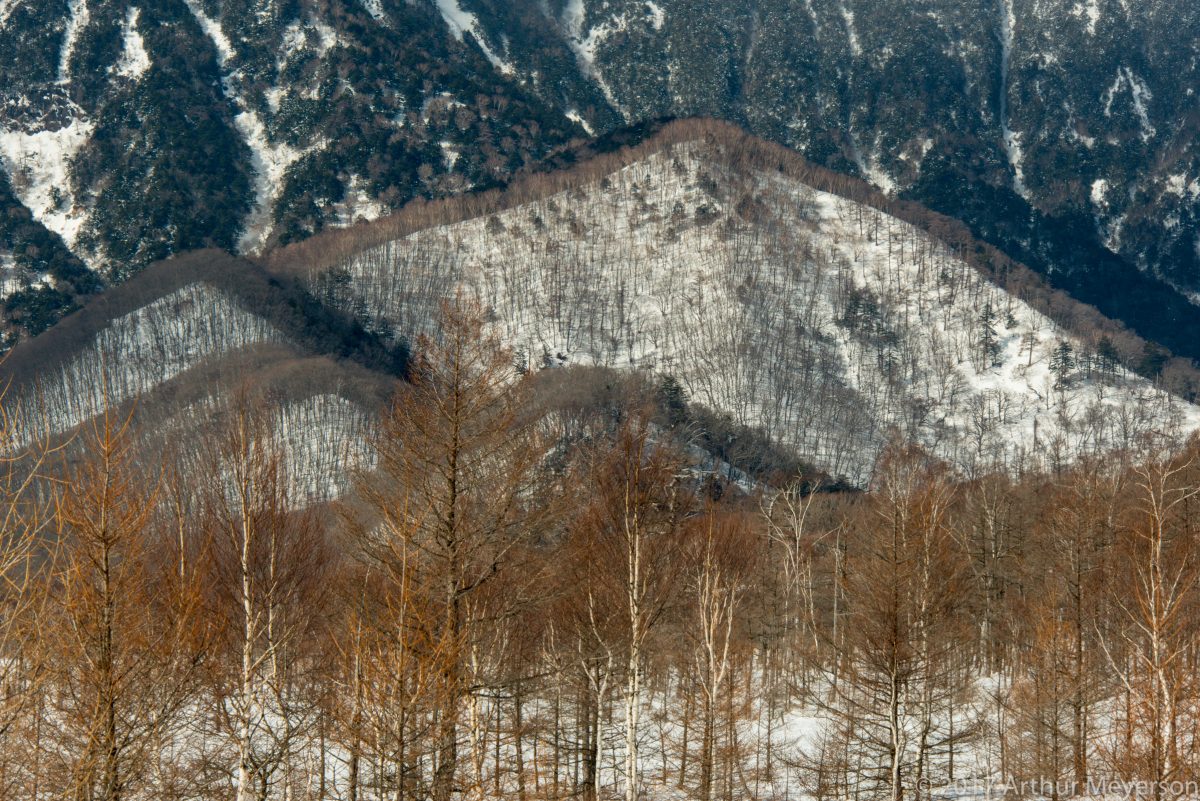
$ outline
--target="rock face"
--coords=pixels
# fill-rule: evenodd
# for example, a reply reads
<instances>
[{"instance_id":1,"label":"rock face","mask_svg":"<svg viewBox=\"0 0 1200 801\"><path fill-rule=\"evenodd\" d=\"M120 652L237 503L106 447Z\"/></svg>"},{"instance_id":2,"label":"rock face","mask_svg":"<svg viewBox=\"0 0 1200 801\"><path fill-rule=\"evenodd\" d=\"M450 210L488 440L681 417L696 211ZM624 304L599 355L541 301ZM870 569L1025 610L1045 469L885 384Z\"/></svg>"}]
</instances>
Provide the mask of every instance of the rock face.
<instances>
[{"instance_id":1,"label":"rock face","mask_svg":"<svg viewBox=\"0 0 1200 801\"><path fill-rule=\"evenodd\" d=\"M397 207L413 197L445 195L499 182L573 138L663 116L710 116L730 120L823 164L967 221L977 233L1051 276L1056 283L1181 353L1200 356L1200 318L1186 298L1200 289L1200 106L1200 8L1186 0L986 0L975 4L946 0L548 0L163 0L0 0L0 163L0 266L8 272L9 311L26 330L38 330L96 285L91 268L106 281L118 280L156 258L205 245L246 252Z\"/></svg>"}]
</instances>

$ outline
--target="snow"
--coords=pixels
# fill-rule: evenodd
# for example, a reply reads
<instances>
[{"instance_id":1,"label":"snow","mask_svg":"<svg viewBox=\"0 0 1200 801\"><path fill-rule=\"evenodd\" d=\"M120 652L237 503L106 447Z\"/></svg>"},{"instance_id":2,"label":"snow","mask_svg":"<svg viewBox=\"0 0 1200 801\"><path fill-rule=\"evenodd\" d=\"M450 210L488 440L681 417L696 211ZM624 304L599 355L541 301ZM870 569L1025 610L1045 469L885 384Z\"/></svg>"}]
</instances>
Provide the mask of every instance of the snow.
<instances>
[{"instance_id":1,"label":"snow","mask_svg":"<svg viewBox=\"0 0 1200 801\"><path fill-rule=\"evenodd\" d=\"M1084 19L1086 28L1089 35L1094 35L1101 16L1101 12L1099 6L1099 0L1087 0L1086 3L1076 3L1070 10L1071 14L1076 17Z\"/></svg>"},{"instance_id":2,"label":"snow","mask_svg":"<svg viewBox=\"0 0 1200 801\"><path fill-rule=\"evenodd\" d=\"M1189 179L1186 174L1180 173L1168 176L1165 182L1164 191L1177 197L1192 200L1200 199L1200 180L1195 178Z\"/></svg>"},{"instance_id":3,"label":"snow","mask_svg":"<svg viewBox=\"0 0 1200 801\"><path fill-rule=\"evenodd\" d=\"M312 26L318 38L318 55L322 57L330 50L338 44L338 39L336 31L327 23L320 19L315 18L311 20Z\"/></svg>"},{"instance_id":4,"label":"snow","mask_svg":"<svg viewBox=\"0 0 1200 801\"><path fill-rule=\"evenodd\" d=\"M595 133L592 127L580 114L576 109L569 109L564 115L569 119L582 127L585 132L590 136L594 136Z\"/></svg>"},{"instance_id":5,"label":"snow","mask_svg":"<svg viewBox=\"0 0 1200 801\"><path fill-rule=\"evenodd\" d=\"M304 155L323 146L324 142L317 142L302 150L295 148L284 142L270 142L264 125L257 112L247 109L235 116L234 124L251 150L251 165L254 170L255 203L245 223L239 242L239 250L244 253L254 253L265 245L273 225L272 215L276 199L282 189L284 176L288 168Z\"/></svg>"},{"instance_id":6,"label":"snow","mask_svg":"<svg viewBox=\"0 0 1200 801\"><path fill-rule=\"evenodd\" d=\"M0 0L0 30L6 25L9 17L18 6L21 0Z\"/></svg>"},{"instance_id":7,"label":"snow","mask_svg":"<svg viewBox=\"0 0 1200 801\"><path fill-rule=\"evenodd\" d=\"M486 43L482 34L482 29L475 14L462 10L458 4L457 0L437 0L438 7L451 32L459 42L463 41L466 33L471 33L475 42L487 58L498 71L505 75L515 75L515 68L509 63L498 57Z\"/></svg>"},{"instance_id":8,"label":"snow","mask_svg":"<svg viewBox=\"0 0 1200 801\"><path fill-rule=\"evenodd\" d=\"M1154 97L1148 86L1130 68L1122 66L1118 70L1117 74L1113 82L1101 96L1104 103L1104 113L1106 117L1111 116L1113 103L1118 93L1124 88L1128 88L1135 114L1138 118L1141 130L1141 137L1144 142L1148 141L1156 135L1156 129L1150 121L1147 103Z\"/></svg>"},{"instance_id":9,"label":"snow","mask_svg":"<svg viewBox=\"0 0 1200 801\"><path fill-rule=\"evenodd\" d=\"M839 10L844 22L851 54L856 57L862 55L862 48L857 33L853 11L849 8L844 1L839 3Z\"/></svg>"},{"instance_id":10,"label":"snow","mask_svg":"<svg viewBox=\"0 0 1200 801\"><path fill-rule=\"evenodd\" d=\"M1013 171L1013 188L1016 193L1027 200L1032 197L1024 180L1023 163L1024 156L1021 144L1021 134L1005 128L1003 132L1003 139L1007 156Z\"/></svg>"},{"instance_id":11,"label":"snow","mask_svg":"<svg viewBox=\"0 0 1200 801\"><path fill-rule=\"evenodd\" d=\"M377 22L384 18L384 12L382 7L381 0L362 0L362 5L367 11Z\"/></svg>"},{"instance_id":12,"label":"snow","mask_svg":"<svg viewBox=\"0 0 1200 801\"><path fill-rule=\"evenodd\" d=\"M870 155L864 155L853 132L849 136L853 158L860 173L864 178L887 194L894 194L896 187L891 177L879 164L879 150L877 146Z\"/></svg>"},{"instance_id":13,"label":"snow","mask_svg":"<svg viewBox=\"0 0 1200 801\"><path fill-rule=\"evenodd\" d=\"M1060 445L1063 453L1090 452L1124 444L1132 432L1154 426L1192 430L1200 425L1200 409L1172 399L1138 377L1121 373L1101 381L1075 375L1063 386L1050 369L1051 353L1066 340L1082 355L1087 348L1038 312L993 285L930 236L896 219L775 174L727 175L696 142L648 158L589 186L463 223L432 228L367 251L344 264L354 278L351 302L363 305L376 322L407 336L419 333L440 300L458 289L477 296L490 308L500 335L535 366L543 353L563 355L566 363L671 373L696 401L767 431L836 474L864 481L891 425L969 472L998 452L1005 467L1030 466ZM848 322L848 297L874 298L875 316L864 329ZM979 340L981 310L994 309L995 351L983 357ZM759 224L749 225L738 208L751 198Z\"/></svg>"},{"instance_id":14,"label":"snow","mask_svg":"<svg viewBox=\"0 0 1200 801\"><path fill-rule=\"evenodd\" d=\"M295 148L284 141L272 142L259 115L235 89L235 79L241 72L229 72L228 67L236 55L231 43L218 22L205 14L197 0L185 0L200 26L214 44L223 76L222 82L224 93L241 109L232 121L251 151L251 165L254 172L254 204L246 220L239 241L239 252L254 253L263 247L268 239L273 225L272 217L276 200L282 188L284 175L289 167L306 154L325 146L323 141L315 142L303 149ZM323 53L336 42L336 36L328 25L314 19L313 24ZM299 25L285 29L284 48L297 47L296 33L302 34ZM273 111L277 110L282 90L275 88L266 92L267 105Z\"/></svg>"},{"instance_id":15,"label":"snow","mask_svg":"<svg viewBox=\"0 0 1200 801\"><path fill-rule=\"evenodd\" d=\"M234 59L236 54L231 42L222 29L220 23L207 15L198 0L185 0L186 4L204 33L212 42L216 48L219 65L224 72L231 61Z\"/></svg>"},{"instance_id":16,"label":"snow","mask_svg":"<svg viewBox=\"0 0 1200 801\"><path fill-rule=\"evenodd\" d=\"M460 157L460 151L455 143L448 141L440 141L439 146L442 151L444 164L447 171L453 171Z\"/></svg>"},{"instance_id":17,"label":"snow","mask_svg":"<svg viewBox=\"0 0 1200 801\"><path fill-rule=\"evenodd\" d=\"M1126 67L1126 77L1130 90L1134 107L1141 124L1143 141L1147 141L1156 134L1156 129L1150 122L1147 107L1148 101L1152 99L1152 94L1148 87L1130 69Z\"/></svg>"},{"instance_id":18,"label":"snow","mask_svg":"<svg viewBox=\"0 0 1200 801\"><path fill-rule=\"evenodd\" d=\"M1092 183L1090 196L1093 204L1098 207L1103 208L1107 206L1106 195L1109 188L1109 182L1104 179L1097 179Z\"/></svg>"},{"instance_id":19,"label":"snow","mask_svg":"<svg viewBox=\"0 0 1200 801\"><path fill-rule=\"evenodd\" d=\"M286 91L283 87L268 87L264 92L264 97L272 114L278 113L281 103Z\"/></svg>"},{"instance_id":20,"label":"snow","mask_svg":"<svg viewBox=\"0 0 1200 801\"><path fill-rule=\"evenodd\" d=\"M663 9L655 3L648 0L646 6L650 14L652 27L657 31L661 30L665 22L665 13Z\"/></svg>"},{"instance_id":21,"label":"snow","mask_svg":"<svg viewBox=\"0 0 1200 801\"><path fill-rule=\"evenodd\" d=\"M127 11L122 30L123 44L122 55L115 68L116 74L124 77L136 79L145 73L151 67L151 61L142 37L137 27L141 9L131 6Z\"/></svg>"},{"instance_id":22,"label":"snow","mask_svg":"<svg viewBox=\"0 0 1200 801\"><path fill-rule=\"evenodd\" d=\"M87 0L69 0L68 10L69 16L63 42L60 53L57 75L57 82L62 86L70 81L70 61L79 36L82 31L88 24L90 16Z\"/></svg>"},{"instance_id":23,"label":"snow","mask_svg":"<svg viewBox=\"0 0 1200 801\"><path fill-rule=\"evenodd\" d=\"M76 119L69 126L56 130L46 130L31 133L0 128L0 157L12 179L13 188L19 198L39 222L62 237L68 248L74 249L87 212L75 203L71 195L70 165L89 137L94 127L92 123Z\"/></svg>"},{"instance_id":24,"label":"snow","mask_svg":"<svg viewBox=\"0 0 1200 801\"><path fill-rule=\"evenodd\" d=\"M370 194L360 177L356 175L351 177L347 187L344 199L333 205L335 225L346 226L365 221L369 222L379 218L387 212L387 208Z\"/></svg>"},{"instance_id":25,"label":"snow","mask_svg":"<svg viewBox=\"0 0 1200 801\"><path fill-rule=\"evenodd\" d=\"M1003 143L1007 159L1013 171L1013 190L1024 199L1029 200L1030 194L1024 180L1023 163L1024 156L1021 144L1021 134L1010 129L1008 115L1008 97L1010 68L1016 21L1012 0L1004 0L1001 8L1000 21L1001 61L1001 85L999 117Z\"/></svg>"},{"instance_id":26,"label":"snow","mask_svg":"<svg viewBox=\"0 0 1200 801\"><path fill-rule=\"evenodd\" d=\"M614 18L585 31L586 21L586 12L583 0L569 0L562 13L561 22L568 35L568 43L575 55L578 64L582 72L594 81L611 107L619 112L629 122L629 115L617 100L615 94L599 69L596 62L597 49L604 40L613 33L625 30L627 24L624 16Z\"/></svg>"}]
</instances>

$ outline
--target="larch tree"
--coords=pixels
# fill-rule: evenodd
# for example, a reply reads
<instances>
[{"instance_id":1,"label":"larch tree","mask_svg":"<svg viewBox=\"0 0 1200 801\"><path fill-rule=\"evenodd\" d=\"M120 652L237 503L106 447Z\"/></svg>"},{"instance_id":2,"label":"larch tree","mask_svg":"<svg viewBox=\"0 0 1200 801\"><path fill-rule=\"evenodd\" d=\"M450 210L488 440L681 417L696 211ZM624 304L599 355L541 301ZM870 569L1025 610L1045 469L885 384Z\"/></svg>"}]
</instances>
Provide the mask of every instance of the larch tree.
<instances>
[{"instance_id":1,"label":"larch tree","mask_svg":"<svg viewBox=\"0 0 1200 801\"><path fill-rule=\"evenodd\" d=\"M375 439L378 469L358 482L363 514L355 527L359 550L383 581L392 583L386 595L415 630L405 635L422 646L412 657L437 666L422 693L430 707L431 737L429 792L435 801L445 801L480 777L465 778L460 753L465 726L469 744L478 751L481 721L475 695L495 682L494 661L478 659L492 629L507 618L507 606L519 600L495 587L509 580L517 554L536 528L534 509L544 508L546 499L537 497L536 470L543 451L536 431L521 414L524 389L510 353L486 326L484 307L461 295L443 303L434 335L419 340L410 382L397 393Z\"/></svg>"},{"instance_id":2,"label":"larch tree","mask_svg":"<svg viewBox=\"0 0 1200 801\"><path fill-rule=\"evenodd\" d=\"M161 593L164 583L155 554L162 528L156 514L161 495L158 471L138 464L130 416L121 418L108 411L86 426L80 442L83 451L77 462L63 466L63 489L56 512L59 545L53 567L53 594L48 616L52 684L48 691L49 707L62 739L53 744L59 774L51 779L63 796L100 801L116 801L153 788L155 750L181 737L180 720L185 704L195 697L200 658L195 586L182 586L179 593Z\"/></svg>"}]
</instances>

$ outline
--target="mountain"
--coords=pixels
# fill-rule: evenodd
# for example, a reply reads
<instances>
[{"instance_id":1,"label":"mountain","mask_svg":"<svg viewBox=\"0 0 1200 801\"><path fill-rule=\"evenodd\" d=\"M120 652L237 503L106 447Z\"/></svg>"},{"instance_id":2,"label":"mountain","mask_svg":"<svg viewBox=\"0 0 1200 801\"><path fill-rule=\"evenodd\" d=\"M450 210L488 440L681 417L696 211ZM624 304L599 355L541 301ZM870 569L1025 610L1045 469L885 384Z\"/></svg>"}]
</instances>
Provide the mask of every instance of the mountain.
<instances>
[{"instance_id":1,"label":"mountain","mask_svg":"<svg viewBox=\"0 0 1200 801\"><path fill-rule=\"evenodd\" d=\"M292 376L276 393L290 404L323 398L318 408L335 416L298 433L315 454L327 443L349 441L354 449L385 392L347 394L348 375L402 375L410 344L433 329L440 303L463 294L480 299L522 373L602 369L652 376L712 415L694 433L712 456L736 463L712 431L757 432L756 449L769 442L857 485L869 479L877 453L896 435L920 443L967 473L1052 467L1081 455L1131 447L1148 430L1185 433L1200 426L1200 409L1130 371L1148 345L1117 323L1045 286L1034 274L975 239L960 225L717 122L682 122L666 126L648 140L552 173L534 175L503 190L411 206L401 214L322 234L250 262L209 250L157 264L15 350L5 367L26 401L35 385L57 431L68 431L109 403L171 396L167 419L194 419L204 399L231 395L244 374ZM1178 359L1166 370L1178 387L1195 386L1195 371ZM303 359L332 359L333 371L294 368Z\"/></svg>"},{"instance_id":2,"label":"mountain","mask_svg":"<svg viewBox=\"0 0 1200 801\"><path fill-rule=\"evenodd\" d=\"M1183 0L1135 3L1118 0L992 0L974 5L938 0L689 1L587 0L506 3L489 0L175 0L140 5L134 0L8 0L0 4L0 163L0 251L10 316L25 333L40 331L91 293L171 254L208 246L244 252L399 208L410 198L442 196L501 183L575 139L662 117L708 116L733 121L814 161L963 220L980 236L1041 272L1062 288L1182 355L1200 356L1200 318L1188 299L1200 289L1197 51L1200 11Z\"/></svg>"}]
</instances>

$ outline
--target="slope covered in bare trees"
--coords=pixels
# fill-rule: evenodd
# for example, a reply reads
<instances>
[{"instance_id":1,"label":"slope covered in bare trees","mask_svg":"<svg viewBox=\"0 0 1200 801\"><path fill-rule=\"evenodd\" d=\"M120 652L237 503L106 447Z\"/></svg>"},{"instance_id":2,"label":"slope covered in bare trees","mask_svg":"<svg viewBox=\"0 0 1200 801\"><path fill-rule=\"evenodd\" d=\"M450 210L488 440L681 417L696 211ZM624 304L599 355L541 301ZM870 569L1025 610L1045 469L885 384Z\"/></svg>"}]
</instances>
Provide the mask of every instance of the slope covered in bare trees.
<instances>
[{"instance_id":1,"label":"slope covered in bare trees","mask_svg":"<svg viewBox=\"0 0 1200 801\"><path fill-rule=\"evenodd\" d=\"M718 126L682 124L640 149L567 180L543 179L495 199L456 207L466 219L441 223L417 209L396 219L278 254L274 263L306 271L313 292L374 330L399 336L426 329L440 300L461 291L481 299L525 370L572 363L627 368L673 376L693 399L785 443L833 473L864 483L891 429L926 446L964 470L1021 469L1127 446L1136 433L1156 427L1185 432L1200 422L1198 412L1125 368L1141 342L1096 315L1046 293L999 254L972 250L972 241L927 212L891 203Z\"/></svg>"},{"instance_id":2,"label":"slope covered in bare trees","mask_svg":"<svg viewBox=\"0 0 1200 801\"><path fill-rule=\"evenodd\" d=\"M913 799L968 793L1060 798L1115 792L1143 781L1147 797L1179 799L1200 763L1196 552L1191 521L1200 492L1197 446L1145 435L1112 455L1045 472L981 474L970 479L914 444L889 440L864 492L829 492L807 480L750 492L688 456L689 431L652 411L631 385L572 399L566 390L598 372L568 365L555 403L546 403L546 373L522 372L480 303L460 296L440 306L411 371L369 439L375 469L352 471L352 490L340 505L310 505L297 493L274 421L282 398L248 391L226 398L212 434L191 462L147 447L146 432L122 412L106 407L67 450L11 427L3 430L0 644L0 780L5 798L378 800L389 799Z\"/></svg>"}]
</instances>

